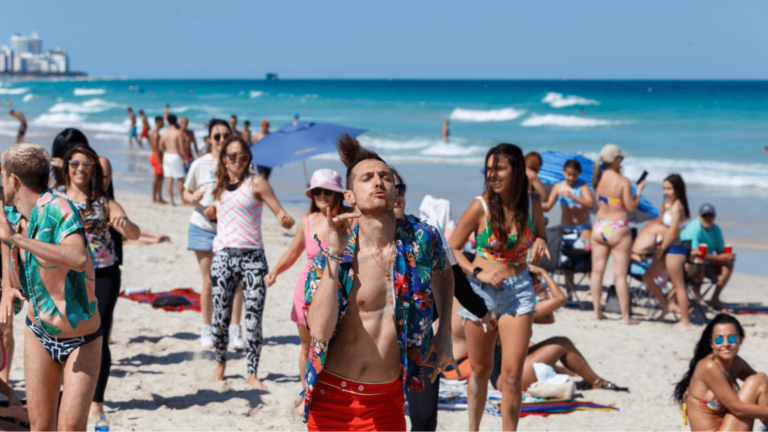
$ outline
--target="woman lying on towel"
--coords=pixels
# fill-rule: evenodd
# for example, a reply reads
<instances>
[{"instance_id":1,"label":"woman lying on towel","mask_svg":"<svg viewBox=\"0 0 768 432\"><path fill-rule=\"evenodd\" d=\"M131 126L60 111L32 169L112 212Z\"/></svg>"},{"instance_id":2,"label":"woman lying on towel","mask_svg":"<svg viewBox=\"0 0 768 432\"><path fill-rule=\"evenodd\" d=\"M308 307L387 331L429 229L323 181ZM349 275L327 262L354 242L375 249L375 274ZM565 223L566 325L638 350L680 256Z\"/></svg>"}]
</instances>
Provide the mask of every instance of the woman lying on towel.
<instances>
[{"instance_id":1,"label":"woman lying on towel","mask_svg":"<svg viewBox=\"0 0 768 432\"><path fill-rule=\"evenodd\" d=\"M691 430L702 431L753 431L755 418L761 420L764 425L768 425L768 376L764 373L756 372L745 360L738 356L739 350L745 336L744 330L737 319L727 314L719 314L706 326L700 340L697 344L688 370L675 388L674 397L677 402L682 404L683 425L690 419ZM740 388L737 380L743 381Z\"/></svg>"},{"instance_id":2,"label":"woman lying on towel","mask_svg":"<svg viewBox=\"0 0 768 432\"><path fill-rule=\"evenodd\" d=\"M562 336L556 336L535 344L531 343L525 360L522 386L524 390L537 381L533 363L544 363L550 365L559 373L582 377L588 389L603 389L621 391L628 391L628 389L620 387L599 377L592 369L584 357L569 338ZM534 324L551 324L555 322L554 311L566 303L567 299L564 291L549 275L546 271L539 267L531 265L530 269L536 294L536 312L534 316ZM549 287L550 297L544 288L545 286ZM557 366L558 361L564 366Z\"/></svg>"}]
</instances>

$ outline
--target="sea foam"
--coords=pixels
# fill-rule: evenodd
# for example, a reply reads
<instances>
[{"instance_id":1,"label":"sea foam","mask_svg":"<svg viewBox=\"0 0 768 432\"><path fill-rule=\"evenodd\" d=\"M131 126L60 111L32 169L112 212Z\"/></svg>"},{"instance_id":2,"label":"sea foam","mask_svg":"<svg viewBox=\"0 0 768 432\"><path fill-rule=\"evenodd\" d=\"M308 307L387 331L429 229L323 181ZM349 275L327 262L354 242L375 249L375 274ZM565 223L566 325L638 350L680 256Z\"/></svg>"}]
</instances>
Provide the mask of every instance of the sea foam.
<instances>
[{"instance_id":1,"label":"sea foam","mask_svg":"<svg viewBox=\"0 0 768 432\"><path fill-rule=\"evenodd\" d=\"M580 106L591 105L600 105L599 101L591 99L587 99L579 96L572 95L564 96L563 94L555 92L549 92L540 102L548 104L554 108L560 108L578 105Z\"/></svg>"},{"instance_id":2,"label":"sea foam","mask_svg":"<svg viewBox=\"0 0 768 432\"><path fill-rule=\"evenodd\" d=\"M522 126L527 127L552 126L559 127L594 127L614 125L628 123L623 121L614 121L576 116L569 116L553 114L540 115L534 114L532 114L521 123Z\"/></svg>"},{"instance_id":3,"label":"sea foam","mask_svg":"<svg viewBox=\"0 0 768 432\"><path fill-rule=\"evenodd\" d=\"M471 146L467 147L454 143L447 143L441 142L423 150L421 154L425 156L436 156L440 157L451 156L469 156L475 153L481 152L485 152L487 149L477 146Z\"/></svg>"},{"instance_id":4,"label":"sea foam","mask_svg":"<svg viewBox=\"0 0 768 432\"><path fill-rule=\"evenodd\" d=\"M507 108L495 110L474 110L459 108L455 108L449 117L451 120L469 122L481 122L504 121L509 121L514 120L522 116L527 111L511 108Z\"/></svg>"},{"instance_id":5,"label":"sea foam","mask_svg":"<svg viewBox=\"0 0 768 432\"><path fill-rule=\"evenodd\" d=\"M249 98L253 99L261 96L265 94L264 93L263 91L256 91L254 90L249 92Z\"/></svg>"},{"instance_id":6,"label":"sea foam","mask_svg":"<svg viewBox=\"0 0 768 432\"><path fill-rule=\"evenodd\" d=\"M101 95L107 92L105 89L95 89L81 88L77 88L72 92L76 96L84 96Z\"/></svg>"},{"instance_id":7,"label":"sea foam","mask_svg":"<svg viewBox=\"0 0 768 432\"><path fill-rule=\"evenodd\" d=\"M26 102L28 102L36 99L36 96L30 92L23 97L23 101Z\"/></svg>"},{"instance_id":8,"label":"sea foam","mask_svg":"<svg viewBox=\"0 0 768 432\"><path fill-rule=\"evenodd\" d=\"M18 95L23 94L29 91L30 89L26 87L21 87L23 88L0 88L0 94L9 95Z\"/></svg>"},{"instance_id":9,"label":"sea foam","mask_svg":"<svg viewBox=\"0 0 768 432\"><path fill-rule=\"evenodd\" d=\"M120 106L114 103L95 98L79 103L60 102L52 106L47 112L51 113L98 113Z\"/></svg>"}]
</instances>

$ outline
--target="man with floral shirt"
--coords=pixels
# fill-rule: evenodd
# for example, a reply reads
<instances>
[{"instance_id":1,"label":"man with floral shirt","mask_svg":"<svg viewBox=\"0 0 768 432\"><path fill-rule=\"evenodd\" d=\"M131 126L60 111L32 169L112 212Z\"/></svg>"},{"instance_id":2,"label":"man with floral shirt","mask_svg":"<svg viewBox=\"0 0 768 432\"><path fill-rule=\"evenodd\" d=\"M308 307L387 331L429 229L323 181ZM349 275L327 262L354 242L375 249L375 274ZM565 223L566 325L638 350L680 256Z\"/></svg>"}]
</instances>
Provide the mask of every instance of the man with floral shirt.
<instances>
[{"instance_id":1,"label":"man with floral shirt","mask_svg":"<svg viewBox=\"0 0 768 432\"><path fill-rule=\"evenodd\" d=\"M447 268L446 258L439 235L428 225L407 223L396 219L394 212L395 191L392 174L387 164L375 153L360 147L357 141L345 134L339 141L339 153L347 168L345 199L356 211L333 217L327 214L328 247L315 258L305 288L305 311L308 327L313 338L307 369L305 397L305 418L309 430L405 430L404 393L409 388L422 389L424 380L422 365L429 364L435 368L429 379L434 381L442 369L453 362L450 319L445 321L430 341L432 309L435 303L442 316L450 317L453 286L444 282ZM359 224L349 233L348 222L356 219Z\"/></svg>"},{"instance_id":2,"label":"man with floral shirt","mask_svg":"<svg viewBox=\"0 0 768 432\"><path fill-rule=\"evenodd\" d=\"M95 294L93 258L85 236L83 222L78 211L70 201L48 189L50 159L46 151L37 144L21 143L10 147L2 156L2 180L5 208L0 205L0 238L3 242L3 267L12 271L3 273L2 298L0 305L0 323L11 319L15 302L29 300L25 337L25 380L31 430L85 430L88 412L95 389L101 358L102 332ZM61 382L65 384L60 398Z\"/></svg>"}]
</instances>

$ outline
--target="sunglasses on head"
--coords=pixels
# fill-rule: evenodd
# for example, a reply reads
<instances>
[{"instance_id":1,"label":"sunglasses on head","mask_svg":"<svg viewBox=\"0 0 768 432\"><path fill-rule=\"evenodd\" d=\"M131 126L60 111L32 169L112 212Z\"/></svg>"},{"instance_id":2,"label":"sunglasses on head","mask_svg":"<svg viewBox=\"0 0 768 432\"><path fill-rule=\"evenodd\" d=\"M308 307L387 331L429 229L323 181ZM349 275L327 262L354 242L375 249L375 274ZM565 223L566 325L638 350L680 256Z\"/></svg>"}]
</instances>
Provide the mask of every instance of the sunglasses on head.
<instances>
[{"instance_id":1,"label":"sunglasses on head","mask_svg":"<svg viewBox=\"0 0 768 432\"><path fill-rule=\"evenodd\" d=\"M237 159L241 162L247 162L249 157L247 153L227 153L226 155L228 159L232 162L235 162Z\"/></svg>"},{"instance_id":2,"label":"sunglasses on head","mask_svg":"<svg viewBox=\"0 0 768 432\"><path fill-rule=\"evenodd\" d=\"M738 336L734 335L727 335L727 340L729 344L733 345L738 343ZM714 338L714 343L719 346L723 344L725 340L723 336L719 335Z\"/></svg>"},{"instance_id":3,"label":"sunglasses on head","mask_svg":"<svg viewBox=\"0 0 768 432\"><path fill-rule=\"evenodd\" d=\"M82 165L83 169L92 169L94 165L94 162L90 161L83 161L69 160L69 165L76 170Z\"/></svg>"},{"instance_id":4,"label":"sunglasses on head","mask_svg":"<svg viewBox=\"0 0 768 432\"><path fill-rule=\"evenodd\" d=\"M226 140L227 139L230 137L230 134L226 133L228 134L214 134L213 137L214 141Z\"/></svg>"},{"instance_id":5,"label":"sunglasses on head","mask_svg":"<svg viewBox=\"0 0 768 432\"><path fill-rule=\"evenodd\" d=\"M406 192L406 184L402 183L395 185L395 190L397 194L397 196L404 196Z\"/></svg>"},{"instance_id":6,"label":"sunglasses on head","mask_svg":"<svg viewBox=\"0 0 768 432\"><path fill-rule=\"evenodd\" d=\"M334 191L329 190L320 188L316 188L311 190L311 192L313 196L318 196L322 195L327 196L333 196L334 192Z\"/></svg>"}]
</instances>

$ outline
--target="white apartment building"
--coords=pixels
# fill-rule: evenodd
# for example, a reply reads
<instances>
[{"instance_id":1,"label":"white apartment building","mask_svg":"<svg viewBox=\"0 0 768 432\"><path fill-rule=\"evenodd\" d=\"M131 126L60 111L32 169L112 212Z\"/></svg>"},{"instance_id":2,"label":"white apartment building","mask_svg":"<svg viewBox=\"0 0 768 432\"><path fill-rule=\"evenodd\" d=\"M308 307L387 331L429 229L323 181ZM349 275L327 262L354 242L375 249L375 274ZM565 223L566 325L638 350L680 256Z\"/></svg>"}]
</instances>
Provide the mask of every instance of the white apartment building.
<instances>
[{"instance_id":1,"label":"white apartment building","mask_svg":"<svg viewBox=\"0 0 768 432\"><path fill-rule=\"evenodd\" d=\"M66 51L60 48L54 50L42 51L42 40L35 31L29 36L23 36L16 34L11 36L11 45L9 50L4 46L7 50L0 49L0 72L31 73L62 73L69 72L69 60Z\"/></svg>"}]
</instances>

